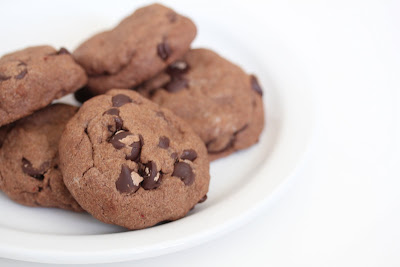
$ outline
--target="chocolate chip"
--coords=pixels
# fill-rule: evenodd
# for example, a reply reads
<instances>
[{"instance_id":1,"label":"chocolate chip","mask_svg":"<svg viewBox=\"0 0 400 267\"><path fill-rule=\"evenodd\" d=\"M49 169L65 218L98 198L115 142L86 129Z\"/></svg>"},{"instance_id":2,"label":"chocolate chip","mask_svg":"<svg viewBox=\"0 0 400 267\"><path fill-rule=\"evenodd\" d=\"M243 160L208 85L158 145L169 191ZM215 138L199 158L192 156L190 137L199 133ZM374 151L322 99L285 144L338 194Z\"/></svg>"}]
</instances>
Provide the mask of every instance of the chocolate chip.
<instances>
[{"instance_id":1,"label":"chocolate chip","mask_svg":"<svg viewBox=\"0 0 400 267\"><path fill-rule=\"evenodd\" d=\"M71 53L65 48L64 47L60 48L60 49L57 53L57 55L62 55L67 54L68 55Z\"/></svg>"},{"instance_id":2,"label":"chocolate chip","mask_svg":"<svg viewBox=\"0 0 400 267\"><path fill-rule=\"evenodd\" d=\"M123 122L121 118L119 117L114 117L114 119L115 125L108 125L108 131L113 134L118 131L122 130L123 124Z\"/></svg>"},{"instance_id":3,"label":"chocolate chip","mask_svg":"<svg viewBox=\"0 0 400 267\"><path fill-rule=\"evenodd\" d=\"M230 139L225 146L221 149L217 149L213 148L213 147L215 143L216 139L214 139L206 143L206 146L209 154L215 154L223 152L233 147L234 144L236 140L237 135L247 129L248 125L249 124L245 124L245 125L233 133L233 134Z\"/></svg>"},{"instance_id":4,"label":"chocolate chip","mask_svg":"<svg viewBox=\"0 0 400 267\"><path fill-rule=\"evenodd\" d=\"M144 143L144 140L141 134L139 134L139 138L141 146L143 147Z\"/></svg>"},{"instance_id":5,"label":"chocolate chip","mask_svg":"<svg viewBox=\"0 0 400 267\"><path fill-rule=\"evenodd\" d=\"M44 174L50 166L50 164L49 162L45 162L41 165L39 169L34 168L29 160L22 158L22 171L26 174L30 176L39 180L43 180L44 178Z\"/></svg>"},{"instance_id":6,"label":"chocolate chip","mask_svg":"<svg viewBox=\"0 0 400 267\"><path fill-rule=\"evenodd\" d=\"M175 12L171 11L169 11L166 15L169 21L172 23L176 22L177 18L177 14Z\"/></svg>"},{"instance_id":7,"label":"chocolate chip","mask_svg":"<svg viewBox=\"0 0 400 267\"><path fill-rule=\"evenodd\" d=\"M110 109L105 112L104 113L104 114L113 115L119 116L119 109L113 108Z\"/></svg>"},{"instance_id":8,"label":"chocolate chip","mask_svg":"<svg viewBox=\"0 0 400 267\"><path fill-rule=\"evenodd\" d=\"M119 109L113 108L110 109L104 112L104 114L115 116L114 118L115 124L115 132L122 130L123 125L123 121L121 117L119 115ZM110 132L114 132L113 127L113 125L109 125L108 128L108 129Z\"/></svg>"},{"instance_id":9,"label":"chocolate chip","mask_svg":"<svg viewBox=\"0 0 400 267\"><path fill-rule=\"evenodd\" d=\"M213 154L221 153L231 148L234 144L235 139L234 136L232 136L223 148L218 148L220 149L215 148L215 144L217 140L215 139L212 140L206 143L206 145L208 153Z\"/></svg>"},{"instance_id":10,"label":"chocolate chip","mask_svg":"<svg viewBox=\"0 0 400 267\"><path fill-rule=\"evenodd\" d=\"M257 78L253 75L250 76L250 77L252 89L256 92L261 96L263 95L263 92L261 87L258 82Z\"/></svg>"},{"instance_id":11,"label":"chocolate chip","mask_svg":"<svg viewBox=\"0 0 400 267\"><path fill-rule=\"evenodd\" d=\"M10 76L6 76L6 75L0 73L0 82L3 81L5 81L11 78Z\"/></svg>"},{"instance_id":12,"label":"chocolate chip","mask_svg":"<svg viewBox=\"0 0 400 267\"><path fill-rule=\"evenodd\" d=\"M161 173L157 171L157 167L155 162L151 161L147 162L149 163L146 163L140 173L143 177L142 187L146 190L149 190L157 188L160 184L161 178L162 178L162 174Z\"/></svg>"},{"instance_id":13,"label":"chocolate chip","mask_svg":"<svg viewBox=\"0 0 400 267\"><path fill-rule=\"evenodd\" d=\"M170 142L169 138L165 136L161 136L160 138L159 136L159 142L158 146L161 148L166 149L169 147Z\"/></svg>"},{"instance_id":14,"label":"chocolate chip","mask_svg":"<svg viewBox=\"0 0 400 267\"><path fill-rule=\"evenodd\" d=\"M22 70L19 74L15 76L15 79L19 79L17 80L22 79L23 79L28 72L27 69L23 69L25 70Z\"/></svg>"},{"instance_id":15,"label":"chocolate chip","mask_svg":"<svg viewBox=\"0 0 400 267\"><path fill-rule=\"evenodd\" d=\"M170 157L175 160L179 159L178 158L178 153L174 152L170 154Z\"/></svg>"},{"instance_id":16,"label":"chocolate chip","mask_svg":"<svg viewBox=\"0 0 400 267\"><path fill-rule=\"evenodd\" d=\"M122 148L126 147L126 144L121 142L120 141L130 135L133 135L129 132L125 131L120 131L111 138L109 142L114 146L114 148L118 149L122 149Z\"/></svg>"},{"instance_id":17,"label":"chocolate chip","mask_svg":"<svg viewBox=\"0 0 400 267\"><path fill-rule=\"evenodd\" d=\"M183 160L189 160L193 162L197 157L197 155L196 151L192 149L187 149L189 150L184 150L181 155L180 158Z\"/></svg>"},{"instance_id":18,"label":"chocolate chip","mask_svg":"<svg viewBox=\"0 0 400 267\"><path fill-rule=\"evenodd\" d=\"M25 62L21 61L20 62L17 66L26 66L27 64Z\"/></svg>"},{"instance_id":19,"label":"chocolate chip","mask_svg":"<svg viewBox=\"0 0 400 267\"><path fill-rule=\"evenodd\" d=\"M186 73L187 73L190 68L187 62L186 62L182 60L177 60L179 61L176 61L167 67L166 72L168 75L173 76L180 76Z\"/></svg>"},{"instance_id":20,"label":"chocolate chip","mask_svg":"<svg viewBox=\"0 0 400 267\"><path fill-rule=\"evenodd\" d=\"M124 193L132 193L136 192L139 188L140 187L141 177L131 170L126 164L122 165L120 174L118 179L116 182L116 188L119 192Z\"/></svg>"},{"instance_id":21,"label":"chocolate chip","mask_svg":"<svg viewBox=\"0 0 400 267\"><path fill-rule=\"evenodd\" d=\"M170 56L172 52L170 47L166 41L164 40L163 42L158 44L157 47L157 53L160 58L165 61L166 60L167 60L169 56Z\"/></svg>"},{"instance_id":22,"label":"chocolate chip","mask_svg":"<svg viewBox=\"0 0 400 267\"><path fill-rule=\"evenodd\" d=\"M191 185L194 181L195 175L192 170L192 168L188 163L184 162L176 162L174 166L174 170L172 174L172 176L174 176L178 177L183 181L185 185Z\"/></svg>"},{"instance_id":23,"label":"chocolate chip","mask_svg":"<svg viewBox=\"0 0 400 267\"><path fill-rule=\"evenodd\" d=\"M139 160L142 146L141 141L136 141L138 142L134 142L130 145L132 148L131 153L125 157L127 158L125 159L137 162Z\"/></svg>"},{"instance_id":24,"label":"chocolate chip","mask_svg":"<svg viewBox=\"0 0 400 267\"><path fill-rule=\"evenodd\" d=\"M113 107L120 107L128 103L132 103L132 99L127 96L122 94L119 94L112 97L112 103Z\"/></svg>"},{"instance_id":25,"label":"chocolate chip","mask_svg":"<svg viewBox=\"0 0 400 267\"><path fill-rule=\"evenodd\" d=\"M164 86L167 91L172 92L176 92L184 88L188 88L189 86L189 81L185 78L183 76L189 69L189 65L184 61L180 61L175 62L169 66L168 67L166 71L166 72L170 77L170 82L169 82Z\"/></svg>"},{"instance_id":26,"label":"chocolate chip","mask_svg":"<svg viewBox=\"0 0 400 267\"><path fill-rule=\"evenodd\" d=\"M94 96L91 92L88 87L83 87L75 92L74 95L75 98L78 102L83 103L85 102Z\"/></svg>"},{"instance_id":27,"label":"chocolate chip","mask_svg":"<svg viewBox=\"0 0 400 267\"><path fill-rule=\"evenodd\" d=\"M207 195L204 195L199 201L198 203L202 203L206 201L207 199Z\"/></svg>"},{"instance_id":28,"label":"chocolate chip","mask_svg":"<svg viewBox=\"0 0 400 267\"><path fill-rule=\"evenodd\" d=\"M123 126L123 121L121 117L117 116L114 117L114 118L116 129L116 131L118 131L122 130Z\"/></svg>"},{"instance_id":29,"label":"chocolate chip","mask_svg":"<svg viewBox=\"0 0 400 267\"><path fill-rule=\"evenodd\" d=\"M181 78L177 79L173 79L168 83L166 84L165 89L170 92L173 93L174 93L181 90L185 88L188 88L189 86L188 80L184 78Z\"/></svg>"}]
</instances>

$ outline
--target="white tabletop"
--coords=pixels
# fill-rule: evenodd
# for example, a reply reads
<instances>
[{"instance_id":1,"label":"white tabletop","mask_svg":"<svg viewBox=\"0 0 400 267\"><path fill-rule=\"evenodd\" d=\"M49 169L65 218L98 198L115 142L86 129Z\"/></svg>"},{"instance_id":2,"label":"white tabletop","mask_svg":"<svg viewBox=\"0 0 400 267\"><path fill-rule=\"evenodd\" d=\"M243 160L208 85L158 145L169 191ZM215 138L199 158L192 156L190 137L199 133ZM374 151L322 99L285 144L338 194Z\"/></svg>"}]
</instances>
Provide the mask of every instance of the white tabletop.
<instances>
[{"instance_id":1,"label":"white tabletop","mask_svg":"<svg viewBox=\"0 0 400 267\"><path fill-rule=\"evenodd\" d=\"M316 109L316 128L309 149L294 175L280 188L251 222L215 240L177 253L139 261L115 264L105 264L97 266L299 266L400 266L400 234L400 174L399 169L400 81L400 20L398 15L400 11L400 2L391 1L330 1L293 1L260 3L245 1L249 4L243 8L253 8L254 18L276 30L281 38L301 63L313 92ZM39 266L39 264L0 259L0 266Z\"/></svg>"}]
</instances>

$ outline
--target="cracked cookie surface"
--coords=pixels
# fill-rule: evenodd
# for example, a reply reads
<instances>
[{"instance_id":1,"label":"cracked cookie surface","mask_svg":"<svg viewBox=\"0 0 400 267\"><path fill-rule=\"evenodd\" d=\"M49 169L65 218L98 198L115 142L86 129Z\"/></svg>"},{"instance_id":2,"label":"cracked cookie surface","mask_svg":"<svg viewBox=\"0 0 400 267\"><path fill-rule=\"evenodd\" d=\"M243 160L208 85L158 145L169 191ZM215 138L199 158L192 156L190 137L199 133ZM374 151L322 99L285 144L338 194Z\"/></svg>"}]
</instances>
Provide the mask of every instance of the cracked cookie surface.
<instances>
[{"instance_id":1,"label":"cracked cookie surface","mask_svg":"<svg viewBox=\"0 0 400 267\"><path fill-rule=\"evenodd\" d=\"M0 187L10 198L19 203L24 205L33 206L56 207L76 211L83 211L79 205L73 198L64 184L59 166L58 151L58 143L67 122L77 111L77 107L61 104L54 104L36 112L29 116L16 122L8 128L4 138L3 144L0 150Z\"/></svg>"},{"instance_id":2,"label":"cracked cookie surface","mask_svg":"<svg viewBox=\"0 0 400 267\"><path fill-rule=\"evenodd\" d=\"M38 46L31 47L5 55L0 58L0 126L14 121L31 114L36 110L40 109L48 105L54 100L74 91L86 84L87 78L84 69L77 64L67 50L62 48L58 51L49 46Z\"/></svg>"},{"instance_id":3,"label":"cracked cookie surface","mask_svg":"<svg viewBox=\"0 0 400 267\"><path fill-rule=\"evenodd\" d=\"M181 218L205 196L208 190L210 176L207 152L204 144L188 125L168 110L162 108L130 90L115 89L109 91L104 95L94 97L84 103L78 112L69 122L61 138L59 150L64 182L74 197L84 209L103 222L119 225L131 229L139 229L155 225L164 221L171 221Z\"/></svg>"},{"instance_id":4,"label":"cracked cookie surface","mask_svg":"<svg viewBox=\"0 0 400 267\"><path fill-rule=\"evenodd\" d=\"M196 34L196 28L191 20L178 14L171 9L159 4L154 4L139 9L119 23L114 29L97 34L83 43L75 50L73 54L75 58L85 69L89 76L88 86L93 94L101 94L112 88L130 88L150 78L165 68L171 63L183 55L188 49Z\"/></svg>"},{"instance_id":5,"label":"cracked cookie surface","mask_svg":"<svg viewBox=\"0 0 400 267\"><path fill-rule=\"evenodd\" d=\"M246 148L257 142L264 125L264 114L262 96L262 90L255 76L246 74L241 68L221 57L211 50L203 49L192 49L185 54L183 58L173 63L164 71L146 82L137 88L139 92L161 106L169 109L187 122L202 139L207 147L211 161L228 155L238 150Z\"/></svg>"}]
</instances>

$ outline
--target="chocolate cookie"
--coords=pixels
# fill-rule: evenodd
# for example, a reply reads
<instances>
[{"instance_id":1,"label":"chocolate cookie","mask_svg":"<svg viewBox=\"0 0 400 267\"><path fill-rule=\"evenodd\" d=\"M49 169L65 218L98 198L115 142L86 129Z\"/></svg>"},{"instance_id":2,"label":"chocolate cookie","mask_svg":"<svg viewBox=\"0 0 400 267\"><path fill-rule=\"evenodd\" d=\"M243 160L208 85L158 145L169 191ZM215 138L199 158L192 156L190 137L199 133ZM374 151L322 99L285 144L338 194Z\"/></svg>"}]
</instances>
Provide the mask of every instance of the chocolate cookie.
<instances>
[{"instance_id":1,"label":"chocolate cookie","mask_svg":"<svg viewBox=\"0 0 400 267\"><path fill-rule=\"evenodd\" d=\"M48 105L54 100L74 91L83 86L87 81L87 77L84 70L77 64L67 50L63 48L58 51L49 46L38 46L24 49L4 56L0 58L0 126L6 124L33 113L35 111Z\"/></svg>"},{"instance_id":2,"label":"chocolate cookie","mask_svg":"<svg viewBox=\"0 0 400 267\"><path fill-rule=\"evenodd\" d=\"M36 112L29 116L16 122L12 128L7 134L0 152L0 187L10 198L19 203L30 206L56 207L76 211L83 211L79 205L73 198L63 183L62 175L59 168L58 149L58 143L67 122L77 111L76 107L63 104L54 104Z\"/></svg>"},{"instance_id":3,"label":"chocolate cookie","mask_svg":"<svg viewBox=\"0 0 400 267\"><path fill-rule=\"evenodd\" d=\"M190 45L196 34L196 28L191 20L176 13L173 10L159 4L154 4L136 10L133 14L123 20L118 26L111 30L97 34L83 43L75 50L73 54L75 58L85 69L89 76L89 81L88 85L93 93L97 95L103 93L112 88L130 88L150 78L165 68L171 63L179 58L189 49Z\"/></svg>"},{"instance_id":4,"label":"chocolate cookie","mask_svg":"<svg viewBox=\"0 0 400 267\"><path fill-rule=\"evenodd\" d=\"M107 94L94 97L84 103L78 112L69 122L61 138L59 149L61 168L65 184L82 207L96 218L104 222L119 225L131 229L138 229L148 227L163 221L172 221L182 217L207 194L209 183L209 165L206 148L201 140L186 123L169 111L160 107L130 90L110 90Z\"/></svg>"},{"instance_id":5,"label":"chocolate cookie","mask_svg":"<svg viewBox=\"0 0 400 267\"><path fill-rule=\"evenodd\" d=\"M246 148L257 142L264 125L264 115L262 97L262 90L255 76L246 74L242 69L211 51L204 49L193 49L186 53L183 58L170 65L165 71L138 87L138 91L161 106L169 109L187 122L202 139L207 147L210 158L212 160L228 155L237 150Z\"/></svg>"}]
</instances>

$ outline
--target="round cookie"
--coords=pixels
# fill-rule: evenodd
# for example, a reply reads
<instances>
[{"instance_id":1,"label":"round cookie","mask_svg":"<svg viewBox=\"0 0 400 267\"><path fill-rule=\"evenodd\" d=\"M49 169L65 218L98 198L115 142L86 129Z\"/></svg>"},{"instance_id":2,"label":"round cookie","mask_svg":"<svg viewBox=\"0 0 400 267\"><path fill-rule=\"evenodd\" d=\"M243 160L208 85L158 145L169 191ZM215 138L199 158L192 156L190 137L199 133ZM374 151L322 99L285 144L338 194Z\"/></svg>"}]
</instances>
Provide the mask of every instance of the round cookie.
<instances>
[{"instance_id":1,"label":"round cookie","mask_svg":"<svg viewBox=\"0 0 400 267\"><path fill-rule=\"evenodd\" d=\"M31 114L36 110L40 109L48 105L54 100L74 91L86 84L87 78L84 70L74 60L67 50L63 48L58 51L49 46L38 46L27 48L4 56L0 58L0 126L4 125L11 122Z\"/></svg>"},{"instance_id":2,"label":"round cookie","mask_svg":"<svg viewBox=\"0 0 400 267\"><path fill-rule=\"evenodd\" d=\"M186 121L202 139L207 147L211 161L228 155L238 150L246 148L257 142L264 125L264 114L261 88L255 76L246 74L241 68L221 57L214 52L206 49L192 49L184 55L182 59L175 62L164 71L137 88L139 92L160 105L171 110L177 115Z\"/></svg>"},{"instance_id":3,"label":"round cookie","mask_svg":"<svg viewBox=\"0 0 400 267\"><path fill-rule=\"evenodd\" d=\"M190 45L196 34L196 28L191 20L174 12L173 10L159 4L153 4L139 9L123 20L114 29L97 34L83 43L75 50L73 54L75 58L85 69L89 76L88 86L94 95L101 94L112 88L130 88L150 78L167 67L171 63L179 58L189 49Z\"/></svg>"},{"instance_id":4,"label":"round cookie","mask_svg":"<svg viewBox=\"0 0 400 267\"><path fill-rule=\"evenodd\" d=\"M42 109L27 117L16 122L5 138L3 145L0 151L0 188L12 199L21 204L31 206L56 207L76 211L83 211L79 205L73 198L63 183L62 175L59 168L58 149L58 143L67 122L76 112L78 108L63 104L55 104Z\"/></svg>"},{"instance_id":5,"label":"round cookie","mask_svg":"<svg viewBox=\"0 0 400 267\"><path fill-rule=\"evenodd\" d=\"M84 103L78 112L69 122L61 138L59 148L61 168L65 184L79 204L96 218L106 223L115 224L131 229L139 229L155 225L164 221L171 221L181 218L205 196L208 190L210 176L207 152L204 144L188 125L168 110L161 108L132 90L109 90L106 94L94 97Z\"/></svg>"}]
</instances>

